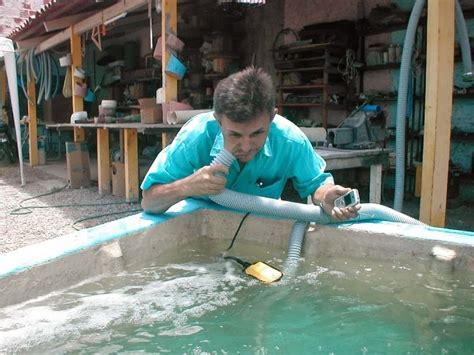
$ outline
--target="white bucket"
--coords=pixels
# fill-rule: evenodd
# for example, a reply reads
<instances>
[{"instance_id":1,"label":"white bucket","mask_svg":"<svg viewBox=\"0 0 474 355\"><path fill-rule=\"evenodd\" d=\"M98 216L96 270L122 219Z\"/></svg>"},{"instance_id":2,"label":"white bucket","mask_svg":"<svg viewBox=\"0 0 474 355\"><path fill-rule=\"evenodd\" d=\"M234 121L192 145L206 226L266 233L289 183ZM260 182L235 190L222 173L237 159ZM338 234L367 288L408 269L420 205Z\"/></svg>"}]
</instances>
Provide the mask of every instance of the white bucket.
<instances>
[{"instance_id":1,"label":"white bucket","mask_svg":"<svg viewBox=\"0 0 474 355\"><path fill-rule=\"evenodd\" d=\"M64 56L59 58L59 62L61 67L66 67L71 65L72 64L71 55L72 54L68 54Z\"/></svg>"},{"instance_id":2,"label":"white bucket","mask_svg":"<svg viewBox=\"0 0 474 355\"><path fill-rule=\"evenodd\" d=\"M76 67L78 68L75 68L74 72L74 76L78 78L83 79L85 78L85 72L82 68Z\"/></svg>"},{"instance_id":3,"label":"white bucket","mask_svg":"<svg viewBox=\"0 0 474 355\"><path fill-rule=\"evenodd\" d=\"M88 115L86 111L78 111L80 112L75 112L71 115L70 119L70 123L73 124L78 120L87 119L88 117Z\"/></svg>"}]
</instances>

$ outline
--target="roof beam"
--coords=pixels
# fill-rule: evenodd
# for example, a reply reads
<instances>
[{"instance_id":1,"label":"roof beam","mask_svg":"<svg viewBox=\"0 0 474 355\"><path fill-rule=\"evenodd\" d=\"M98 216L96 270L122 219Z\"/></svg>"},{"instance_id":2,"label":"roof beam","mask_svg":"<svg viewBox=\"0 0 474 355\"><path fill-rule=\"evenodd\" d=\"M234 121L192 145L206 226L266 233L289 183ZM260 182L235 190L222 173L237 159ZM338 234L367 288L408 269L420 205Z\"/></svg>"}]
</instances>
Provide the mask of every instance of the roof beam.
<instances>
[{"instance_id":1,"label":"roof beam","mask_svg":"<svg viewBox=\"0 0 474 355\"><path fill-rule=\"evenodd\" d=\"M36 46L35 54L38 54L54 47L59 44L69 40L71 36L71 28L69 27L62 31L57 34L50 37Z\"/></svg>"},{"instance_id":2,"label":"roof beam","mask_svg":"<svg viewBox=\"0 0 474 355\"><path fill-rule=\"evenodd\" d=\"M43 24L47 33L52 31L59 30L69 27L71 23L75 23L88 17L95 13L97 11L89 11L91 12L82 13L78 14L47 21L43 21Z\"/></svg>"},{"instance_id":3,"label":"roof beam","mask_svg":"<svg viewBox=\"0 0 474 355\"><path fill-rule=\"evenodd\" d=\"M45 36L41 36L27 39L23 40L16 41L17 47L20 49L24 49L36 46L40 43L41 43L51 37L53 35L43 35Z\"/></svg>"},{"instance_id":4,"label":"roof beam","mask_svg":"<svg viewBox=\"0 0 474 355\"><path fill-rule=\"evenodd\" d=\"M90 30L95 27L100 25L109 20L125 12L132 11L146 4L149 0L123 0L103 10L97 12L93 15L73 25L75 34L79 35ZM38 45L35 52L37 54L45 51L65 41L69 40L71 34L70 31L70 27L64 30Z\"/></svg>"},{"instance_id":5,"label":"roof beam","mask_svg":"<svg viewBox=\"0 0 474 355\"><path fill-rule=\"evenodd\" d=\"M146 4L147 4L148 0L124 0L121 2L119 2L114 5L96 13L96 14L78 23L74 26L74 30L76 34L81 34L101 24L116 17L124 12L132 11Z\"/></svg>"}]
</instances>

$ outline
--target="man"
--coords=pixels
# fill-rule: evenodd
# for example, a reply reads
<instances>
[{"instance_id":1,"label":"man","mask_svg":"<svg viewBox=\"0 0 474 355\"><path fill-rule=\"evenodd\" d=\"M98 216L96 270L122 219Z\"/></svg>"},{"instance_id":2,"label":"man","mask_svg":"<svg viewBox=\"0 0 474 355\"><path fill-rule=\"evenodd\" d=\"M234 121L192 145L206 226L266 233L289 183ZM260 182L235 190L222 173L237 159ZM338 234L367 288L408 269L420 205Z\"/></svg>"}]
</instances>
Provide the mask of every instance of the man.
<instances>
[{"instance_id":1,"label":"man","mask_svg":"<svg viewBox=\"0 0 474 355\"><path fill-rule=\"evenodd\" d=\"M172 143L158 155L141 185L143 192L142 208L148 213L162 213L174 204L189 197L204 197L222 192L224 188L244 193L279 199L288 179L292 180L295 188L303 199L311 195L313 203L320 205L326 213L338 220L356 217L359 206L344 208L334 207L334 200L351 189L335 185L331 174L324 172L325 162L314 150L307 138L297 126L281 116L275 114L274 87L270 76L260 69L251 67L221 80L214 91L214 111L196 116L184 125ZM211 161L224 147L238 159L230 168L219 164L210 166Z\"/></svg>"}]
</instances>

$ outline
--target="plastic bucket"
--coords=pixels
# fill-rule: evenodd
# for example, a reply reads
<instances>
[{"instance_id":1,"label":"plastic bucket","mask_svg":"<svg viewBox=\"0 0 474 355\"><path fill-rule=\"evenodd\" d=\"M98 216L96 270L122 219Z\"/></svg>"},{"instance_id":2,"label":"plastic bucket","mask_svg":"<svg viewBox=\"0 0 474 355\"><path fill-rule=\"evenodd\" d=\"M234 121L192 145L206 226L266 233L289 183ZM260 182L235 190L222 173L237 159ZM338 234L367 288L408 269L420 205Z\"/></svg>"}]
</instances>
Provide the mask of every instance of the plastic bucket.
<instances>
[{"instance_id":1,"label":"plastic bucket","mask_svg":"<svg viewBox=\"0 0 474 355\"><path fill-rule=\"evenodd\" d=\"M178 79L182 79L186 73L187 69L176 56L172 55L171 55L166 67L165 72L169 75L174 77Z\"/></svg>"}]
</instances>

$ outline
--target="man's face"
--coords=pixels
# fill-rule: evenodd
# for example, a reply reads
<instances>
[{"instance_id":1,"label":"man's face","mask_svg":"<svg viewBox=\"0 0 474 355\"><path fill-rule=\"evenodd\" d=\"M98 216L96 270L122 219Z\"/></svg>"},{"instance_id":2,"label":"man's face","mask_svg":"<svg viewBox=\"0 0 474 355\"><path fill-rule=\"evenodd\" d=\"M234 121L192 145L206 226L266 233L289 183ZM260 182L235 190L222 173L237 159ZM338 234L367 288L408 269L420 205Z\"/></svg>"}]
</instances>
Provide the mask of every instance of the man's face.
<instances>
[{"instance_id":1,"label":"man's face","mask_svg":"<svg viewBox=\"0 0 474 355\"><path fill-rule=\"evenodd\" d=\"M224 138L224 144L226 149L230 152L242 163L246 163L252 159L264 145L267 137L271 121L268 114L262 114L250 121L242 123L237 123L232 121L225 116L222 116L220 120L219 120Z\"/></svg>"}]
</instances>

